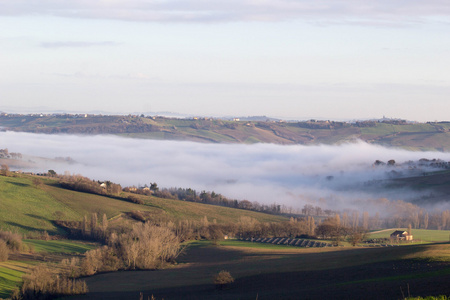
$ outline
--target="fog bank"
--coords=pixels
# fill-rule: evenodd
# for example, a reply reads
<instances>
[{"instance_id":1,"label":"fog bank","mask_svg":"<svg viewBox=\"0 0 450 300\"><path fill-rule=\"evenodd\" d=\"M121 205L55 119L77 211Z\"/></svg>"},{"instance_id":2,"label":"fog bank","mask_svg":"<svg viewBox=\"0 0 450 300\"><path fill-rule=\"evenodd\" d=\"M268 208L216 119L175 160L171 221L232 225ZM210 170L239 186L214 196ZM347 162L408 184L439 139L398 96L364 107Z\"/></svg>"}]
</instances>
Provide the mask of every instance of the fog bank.
<instances>
[{"instance_id":1,"label":"fog bank","mask_svg":"<svg viewBox=\"0 0 450 300\"><path fill-rule=\"evenodd\" d=\"M379 180L387 177L387 169L372 167L375 160L387 161L393 159L399 163L424 158L431 159L438 158L450 162L450 153L434 152L414 152L371 145L363 142L339 145L320 145L316 146L260 144L247 145L237 144L208 144L189 142L144 140L110 136L51 135L9 132L0 132L0 149L8 148L10 152L19 152L23 154L48 158L71 157L76 163L63 163L50 160L32 160L39 163L30 171L43 172L52 169L61 174L67 171L73 174L79 174L97 180L110 180L123 186L142 185L157 182L160 187L180 187L219 192L229 198L244 199L269 204L276 202L290 206L301 207L306 203L319 205L330 208L338 208L358 200L379 197L385 197L395 200L415 196L407 193L366 192L363 184L370 180Z\"/></svg>"}]
</instances>

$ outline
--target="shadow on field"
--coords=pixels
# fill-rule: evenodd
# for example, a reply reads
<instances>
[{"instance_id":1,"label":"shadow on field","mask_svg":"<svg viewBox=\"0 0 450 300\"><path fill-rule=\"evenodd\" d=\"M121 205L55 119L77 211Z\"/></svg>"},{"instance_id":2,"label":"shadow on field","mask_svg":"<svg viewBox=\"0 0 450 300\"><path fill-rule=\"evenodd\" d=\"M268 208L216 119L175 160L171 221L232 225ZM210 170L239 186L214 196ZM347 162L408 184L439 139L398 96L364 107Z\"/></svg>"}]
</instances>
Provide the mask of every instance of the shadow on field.
<instances>
[{"instance_id":1,"label":"shadow on field","mask_svg":"<svg viewBox=\"0 0 450 300\"><path fill-rule=\"evenodd\" d=\"M365 249L314 253L302 252L287 253L274 251L261 253L209 246L191 248L181 260L179 265L169 269L154 271L132 271L108 273L86 278L90 292L86 295L69 299L139 299L139 293L144 292L144 299L153 294L157 299L286 299L400 299L408 295L417 296L450 294L450 264L446 262L432 262L414 259L399 259L398 255L403 255L417 251L421 247L397 247L390 249ZM221 270L228 270L236 279L226 290L217 290L212 282L212 276Z\"/></svg>"},{"instance_id":2,"label":"shadow on field","mask_svg":"<svg viewBox=\"0 0 450 300\"><path fill-rule=\"evenodd\" d=\"M23 229L26 231L27 231L31 232L36 230L36 228L34 227L27 226L19 224L15 222L12 222L8 221L4 223L7 224L11 226Z\"/></svg>"},{"instance_id":3,"label":"shadow on field","mask_svg":"<svg viewBox=\"0 0 450 300\"><path fill-rule=\"evenodd\" d=\"M32 214L24 214L26 215L33 218L40 220L49 221L48 219L38 215Z\"/></svg>"},{"instance_id":4,"label":"shadow on field","mask_svg":"<svg viewBox=\"0 0 450 300\"><path fill-rule=\"evenodd\" d=\"M12 185L14 185L20 187L26 187L31 185L23 183L22 183L11 181L10 182L9 180L5 182L8 183Z\"/></svg>"}]
</instances>

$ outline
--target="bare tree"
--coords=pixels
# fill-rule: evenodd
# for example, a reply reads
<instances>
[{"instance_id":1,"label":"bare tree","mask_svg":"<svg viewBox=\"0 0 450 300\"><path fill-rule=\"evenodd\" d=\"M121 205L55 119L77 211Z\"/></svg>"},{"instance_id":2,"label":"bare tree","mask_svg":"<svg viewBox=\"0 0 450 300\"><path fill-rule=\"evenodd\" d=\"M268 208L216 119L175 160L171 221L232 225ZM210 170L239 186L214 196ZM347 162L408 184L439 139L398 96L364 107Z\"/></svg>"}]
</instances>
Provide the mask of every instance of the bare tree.
<instances>
[{"instance_id":1,"label":"bare tree","mask_svg":"<svg viewBox=\"0 0 450 300\"><path fill-rule=\"evenodd\" d=\"M172 230L167 227L153 225L149 223L139 223L134 225L132 231L127 234L122 234L118 239L116 246L125 263L127 268L148 269L154 269L162 267L166 261L168 262L174 259L179 255L181 250L179 240Z\"/></svg>"},{"instance_id":2,"label":"bare tree","mask_svg":"<svg viewBox=\"0 0 450 300\"><path fill-rule=\"evenodd\" d=\"M7 164L3 164L1 165L0 174L4 176L9 176L9 172L10 170L8 165Z\"/></svg>"},{"instance_id":3,"label":"bare tree","mask_svg":"<svg viewBox=\"0 0 450 300\"><path fill-rule=\"evenodd\" d=\"M348 235L348 240L352 246L355 246L363 240L366 236L366 230L361 228L357 228L355 229L351 229Z\"/></svg>"},{"instance_id":4,"label":"bare tree","mask_svg":"<svg viewBox=\"0 0 450 300\"><path fill-rule=\"evenodd\" d=\"M365 230L367 230L369 227L369 215L367 211L364 211L363 214L363 225L362 225Z\"/></svg>"}]
</instances>

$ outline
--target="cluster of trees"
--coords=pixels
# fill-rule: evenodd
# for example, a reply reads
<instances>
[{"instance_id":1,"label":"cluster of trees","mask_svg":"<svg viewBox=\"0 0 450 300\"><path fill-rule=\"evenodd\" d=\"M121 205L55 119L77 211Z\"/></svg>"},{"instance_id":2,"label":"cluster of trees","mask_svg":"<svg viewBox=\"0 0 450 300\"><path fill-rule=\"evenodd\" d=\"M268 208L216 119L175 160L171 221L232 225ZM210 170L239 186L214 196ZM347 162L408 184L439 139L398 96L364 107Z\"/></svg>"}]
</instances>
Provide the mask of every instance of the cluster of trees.
<instances>
[{"instance_id":1,"label":"cluster of trees","mask_svg":"<svg viewBox=\"0 0 450 300\"><path fill-rule=\"evenodd\" d=\"M126 187L124 191L140 194L152 195L167 199L174 199L222 206L249 210L273 214L279 214L296 217L304 216L325 217L330 217L338 214L341 218L344 227L353 228L362 227L364 230L397 227L407 227L410 223L415 228L443 229L450 228L450 221L446 212L439 212L429 213L415 205L401 200L391 201L385 198L375 199L368 201L367 205L373 210L382 212L382 215L378 212L370 216L368 211L348 210L339 211L328 209L324 209L316 205L306 204L300 209L296 209L283 205L273 204L269 205L261 204L256 201L229 199L222 195L214 192L203 191L199 193L195 190L190 188L166 188L160 189L156 183L150 183L150 185L138 188L134 187Z\"/></svg>"},{"instance_id":2,"label":"cluster of trees","mask_svg":"<svg viewBox=\"0 0 450 300\"><path fill-rule=\"evenodd\" d=\"M336 214L338 212L330 209L323 209L319 206L314 206L310 204L305 204L303 208L301 210L301 214L309 216L309 215L316 216L331 216Z\"/></svg>"},{"instance_id":3,"label":"cluster of trees","mask_svg":"<svg viewBox=\"0 0 450 300\"><path fill-rule=\"evenodd\" d=\"M10 172L9 166L6 164L2 164L0 167L0 175L5 176L9 176Z\"/></svg>"},{"instance_id":4,"label":"cluster of trees","mask_svg":"<svg viewBox=\"0 0 450 300\"><path fill-rule=\"evenodd\" d=\"M23 251L27 252L28 251L33 252L34 248L30 245L28 245L22 242L22 235L15 232L9 231L0 231L0 261L4 261L8 260L10 254ZM32 231L27 234L26 238L30 238L44 240L48 240L51 238L47 231Z\"/></svg>"},{"instance_id":5,"label":"cluster of trees","mask_svg":"<svg viewBox=\"0 0 450 300\"><path fill-rule=\"evenodd\" d=\"M299 213L300 211L293 208L281 205L275 203L270 205L262 204L256 201L230 199L218 193L206 191L199 192L191 188L159 188L156 183L150 183L150 185L145 185L139 188L133 187L125 187L122 191L133 193L147 195L153 195L159 198L180 200L221 206L255 211L273 214L288 214Z\"/></svg>"},{"instance_id":6,"label":"cluster of trees","mask_svg":"<svg viewBox=\"0 0 450 300\"><path fill-rule=\"evenodd\" d=\"M354 246L360 242L364 239L367 231L367 228L358 227L353 225L354 226L349 226L341 222L340 216L337 213L334 217L330 217L324 220L317 227L315 232L317 237L325 239L331 239L334 245L338 245L343 240L347 240Z\"/></svg>"},{"instance_id":7,"label":"cluster of trees","mask_svg":"<svg viewBox=\"0 0 450 300\"><path fill-rule=\"evenodd\" d=\"M209 221L206 216L200 220L196 221L183 220L181 221L168 221L156 222L154 226L165 226L171 229L179 239L180 241L205 239L217 242L226 236L243 238L252 237L279 237L283 236L290 237L313 237L315 233L316 222L312 216L298 219L292 217L289 221L279 222L260 222L252 217L242 216L236 223L217 223L216 220ZM152 219L146 222L153 222Z\"/></svg>"},{"instance_id":8,"label":"cluster of trees","mask_svg":"<svg viewBox=\"0 0 450 300\"><path fill-rule=\"evenodd\" d=\"M206 191L199 192L190 188L159 188L156 182L142 187L125 187L123 191L137 194L152 195L167 199L174 199L241 209L273 214L278 214L296 217L304 216L329 217L339 214L344 227L355 228L360 227L366 230L373 229L397 227L406 227L410 224L416 229L420 228L427 229L450 229L450 211L442 211L428 212L416 205L401 200L393 201L383 198L369 200L362 203L368 210L377 211L374 215L369 215L368 211L347 210L337 211L307 204L300 209L296 209L275 203L270 205L261 204L256 201L230 199L218 193ZM103 182L97 181L78 175L57 175L53 170L49 170L49 176L60 178L61 187L84 192L117 197L121 196L122 189L120 185L107 181ZM144 204L141 198L129 194L124 200L139 204ZM2 168L2 172L7 172L8 168Z\"/></svg>"},{"instance_id":9,"label":"cluster of trees","mask_svg":"<svg viewBox=\"0 0 450 300\"><path fill-rule=\"evenodd\" d=\"M4 148L6 149L0 149L0 158L11 159L22 159L22 155L21 153L9 152L8 148Z\"/></svg>"},{"instance_id":10,"label":"cluster of trees","mask_svg":"<svg viewBox=\"0 0 450 300\"><path fill-rule=\"evenodd\" d=\"M104 195L119 195L122 190L120 184L113 183L109 181L101 182L89 179L80 175L63 175L59 176L60 180L60 186L63 188L69 189L77 191L95 194ZM55 176L53 173L52 175L54 178Z\"/></svg>"},{"instance_id":11,"label":"cluster of trees","mask_svg":"<svg viewBox=\"0 0 450 300\"><path fill-rule=\"evenodd\" d=\"M311 121L302 122L298 122L297 125L302 128L315 129L330 129L347 127L351 127L350 123L334 121L309 120Z\"/></svg>"},{"instance_id":12,"label":"cluster of trees","mask_svg":"<svg viewBox=\"0 0 450 300\"><path fill-rule=\"evenodd\" d=\"M429 159L423 158L416 161L414 161L410 160L403 163L401 163L397 164L395 160L392 159L387 161L387 163L383 162L384 161L376 160L373 165L374 166L400 166L407 167L411 170L412 169L421 170L426 174L425 170L428 168L445 169L450 169L450 162L439 159Z\"/></svg>"},{"instance_id":13,"label":"cluster of trees","mask_svg":"<svg viewBox=\"0 0 450 300\"><path fill-rule=\"evenodd\" d=\"M76 223L65 222L66 227L70 225L76 227L79 237L98 241L104 245L100 247L86 252L84 257L74 257L64 260L58 265L57 272L45 265L37 265L30 273L24 277L24 283L20 291L14 292L13 299L52 299L56 297L78 294L83 294L87 292L87 286L85 282L76 278L93 275L100 272L137 269L159 269L174 261L182 251L180 240L172 228L163 223L156 225L151 222L136 222L131 227L123 226L111 229L105 214L100 222L97 214L93 213L90 218L84 217L83 221ZM0 239L0 255L2 252L3 239ZM17 235L9 234L15 237Z\"/></svg>"},{"instance_id":14,"label":"cluster of trees","mask_svg":"<svg viewBox=\"0 0 450 300\"><path fill-rule=\"evenodd\" d=\"M88 291L86 281L80 280L76 280L68 276L64 272L56 273L49 267L43 264L39 264L31 269L31 272L23 276L24 281L21 290L17 290L13 293L12 298L13 300L18 299L24 300L45 299L52 299L71 295L84 294Z\"/></svg>"},{"instance_id":15,"label":"cluster of trees","mask_svg":"<svg viewBox=\"0 0 450 300\"><path fill-rule=\"evenodd\" d=\"M22 236L16 233L15 233L8 231L0 231L0 262L8 260L10 254L15 252L22 251L27 251L28 247L23 243L22 242Z\"/></svg>"},{"instance_id":16,"label":"cluster of trees","mask_svg":"<svg viewBox=\"0 0 450 300\"><path fill-rule=\"evenodd\" d=\"M139 222L134 224L131 228L123 227L118 230L108 230L108 236L100 235L94 231L96 226L92 224L92 228L85 234L91 234L91 238L97 237L99 241L105 244L101 247L88 251L83 259L75 259L65 262L70 269L70 273L72 277L87 276L100 272L134 269L157 269L162 268L174 260L179 255L182 250L179 237L176 234L170 227L162 225L157 226L149 222L143 223ZM97 225L98 228L104 225Z\"/></svg>"},{"instance_id":17,"label":"cluster of trees","mask_svg":"<svg viewBox=\"0 0 450 300\"><path fill-rule=\"evenodd\" d=\"M360 219L358 216L358 225L372 229L398 227L396 228L407 227L410 223L414 229L450 229L450 211L448 210L443 211L439 210L431 211L427 211L417 205L400 200L392 201L384 198L368 201L366 204L378 210L382 211L382 216L378 213L370 217L366 211ZM356 211L352 211L352 214L360 214ZM366 222L369 226L363 226Z\"/></svg>"},{"instance_id":18,"label":"cluster of trees","mask_svg":"<svg viewBox=\"0 0 450 300\"><path fill-rule=\"evenodd\" d=\"M166 216L151 215L146 212L132 211L128 215L140 224L148 224L155 227L168 229L166 237L169 241L172 232L180 243L189 240L197 240L204 239L216 241L223 239L225 236L245 238L250 237L314 237L316 234L316 225L317 221L311 216L300 218L295 218L291 217L289 221L279 222L261 222L251 217L245 216L241 216L237 222L233 223L218 223L215 219L210 221L206 216L199 220L174 220ZM85 216L82 222L72 222L58 221L57 224L70 230L71 237L96 241L108 245L114 244L117 249L118 244L122 245L126 244L120 238L120 234L129 234L130 230L123 228L118 229L110 228L105 214L99 221L98 215L94 212L89 218ZM135 232L140 228L136 227ZM121 243L116 244L117 240ZM118 248L124 249L122 246Z\"/></svg>"},{"instance_id":19,"label":"cluster of trees","mask_svg":"<svg viewBox=\"0 0 450 300\"><path fill-rule=\"evenodd\" d=\"M255 238L260 237L288 237L292 238L299 237L313 237L315 234L316 222L313 217L309 216L310 217L299 218L299 219L291 217L289 221L281 222L258 222L257 220L247 217L242 217L236 225L236 235L240 238L246 238L251 237Z\"/></svg>"}]
</instances>

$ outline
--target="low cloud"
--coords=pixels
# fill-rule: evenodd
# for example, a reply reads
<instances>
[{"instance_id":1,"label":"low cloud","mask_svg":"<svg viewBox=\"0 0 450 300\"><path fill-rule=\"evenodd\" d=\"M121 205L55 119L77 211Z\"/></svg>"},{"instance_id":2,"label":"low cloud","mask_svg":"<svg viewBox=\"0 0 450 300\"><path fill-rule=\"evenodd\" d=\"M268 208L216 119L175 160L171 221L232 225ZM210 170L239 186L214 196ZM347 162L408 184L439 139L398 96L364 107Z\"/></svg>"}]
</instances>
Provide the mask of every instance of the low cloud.
<instances>
[{"instance_id":1,"label":"low cloud","mask_svg":"<svg viewBox=\"0 0 450 300\"><path fill-rule=\"evenodd\" d=\"M111 19L130 21L161 22L224 22L247 21L279 21L300 19L307 20L318 20L322 23L341 21L347 22L349 17L356 20L349 21L355 24L371 25L396 24L404 22L421 22L425 17L446 16L450 15L450 8L447 1L439 0L421 1L417 0L403 1L394 1L382 0L378 1L366 0L318 0L314 1L300 0L295 1L287 0L267 0L261 1L247 0L211 1L195 0L181 1L177 0L161 1L123 0L115 1L79 1L71 0L63 1L43 0L34 4L24 0L9 0L0 2L0 15L47 15L72 18Z\"/></svg>"},{"instance_id":2,"label":"low cloud","mask_svg":"<svg viewBox=\"0 0 450 300\"><path fill-rule=\"evenodd\" d=\"M305 146L300 145L286 146L270 144L243 145L239 144L208 144L189 142L161 141L125 138L114 136L95 136L51 135L9 132L0 132L1 148L8 148L10 152L18 152L39 157L69 157L77 162L73 164L59 163L54 161L30 159L39 163L32 171L43 172L52 169L62 174L67 171L73 174L80 174L96 180L109 180L122 184L122 186L141 185L157 182L160 187L179 187L218 192L230 198L245 199L267 204L278 203L300 208L306 203L331 208L351 208L352 204L365 199L388 198L392 200L407 200L418 195L407 191L396 192L373 189L369 190L364 185L369 181L387 179L389 170L385 167L372 167L375 160L387 161L394 158L398 163L423 158L432 159L436 158L450 161L450 153L434 152L414 152L372 145L362 142L335 146L327 145ZM408 172L407 167L395 169L399 172Z\"/></svg>"}]
</instances>

